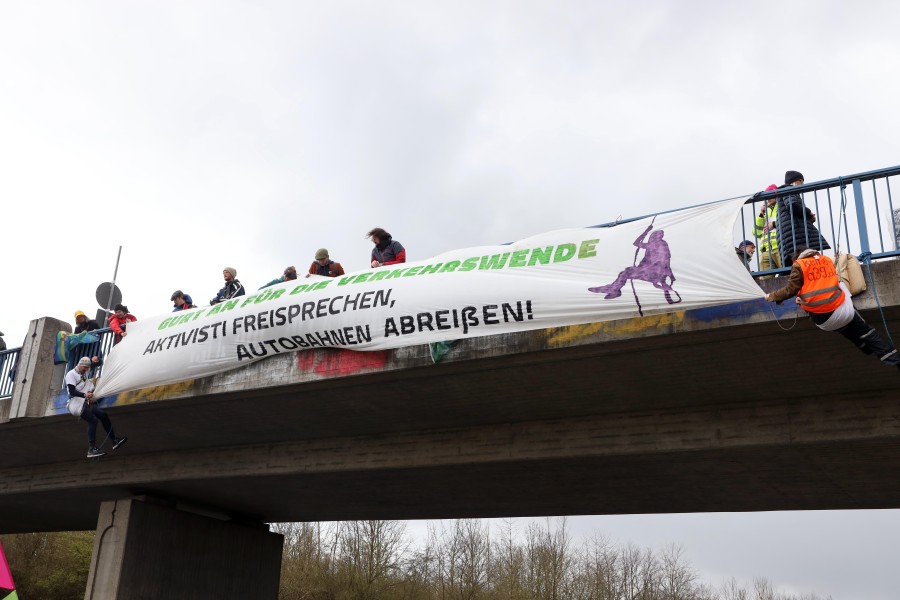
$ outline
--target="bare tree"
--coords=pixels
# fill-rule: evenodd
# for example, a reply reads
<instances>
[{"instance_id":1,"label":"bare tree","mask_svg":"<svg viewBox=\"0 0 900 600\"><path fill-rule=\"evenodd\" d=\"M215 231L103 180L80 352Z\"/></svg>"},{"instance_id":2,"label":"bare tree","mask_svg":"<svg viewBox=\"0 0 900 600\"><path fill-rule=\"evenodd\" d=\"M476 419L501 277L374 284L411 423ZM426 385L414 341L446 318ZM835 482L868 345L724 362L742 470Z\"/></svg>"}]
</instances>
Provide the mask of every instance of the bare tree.
<instances>
[{"instance_id":1,"label":"bare tree","mask_svg":"<svg viewBox=\"0 0 900 600\"><path fill-rule=\"evenodd\" d=\"M457 520L441 532L438 556L438 573L442 599L453 600L475 600L484 596L487 589L490 569L490 539L487 527L474 520Z\"/></svg>"},{"instance_id":2,"label":"bare tree","mask_svg":"<svg viewBox=\"0 0 900 600\"><path fill-rule=\"evenodd\" d=\"M322 572L320 561L320 546L318 538L319 525L307 523L282 523L274 526L273 530L284 535L281 576L280 600L305 600L319 597L322 592L321 578Z\"/></svg>"},{"instance_id":3,"label":"bare tree","mask_svg":"<svg viewBox=\"0 0 900 600\"><path fill-rule=\"evenodd\" d=\"M386 521L371 520L341 522L337 530L338 561L340 566L338 579L350 597L362 600L374 600L380 597L395 584L401 571L401 559L406 549L405 526L397 521Z\"/></svg>"},{"instance_id":4,"label":"bare tree","mask_svg":"<svg viewBox=\"0 0 900 600\"><path fill-rule=\"evenodd\" d=\"M502 522L499 535L494 544L493 558L491 572L493 597L499 600L523 600L527 598L523 585L525 569L525 564L523 548L517 543L513 519L507 519Z\"/></svg>"},{"instance_id":5,"label":"bare tree","mask_svg":"<svg viewBox=\"0 0 900 600\"><path fill-rule=\"evenodd\" d=\"M758 577L754 579L754 586L755 600L777 600L773 586L765 577Z\"/></svg>"},{"instance_id":6,"label":"bare tree","mask_svg":"<svg viewBox=\"0 0 900 600\"><path fill-rule=\"evenodd\" d=\"M723 584L721 600L751 600L750 591L739 584L733 576Z\"/></svg>"},{"instance_id":7,"label":"bare tree","mask_svg":"<svg viewBox=\"0 0 900 600\"><path fill-rule=\"evenodd\" d=\"M533 523L526 528L525 550L526 566L526 589L533 600L562 600L565 582L571 565L570 542L566 519L562 518L557 521L557 527L553 528L548 518L543 528Z\"/></svg>"},{"instance_id":8,"label":"bare tree","mask_svg":"<svg viewBox=\"0 0 900 600\"><path fill-rule=\"evenodd\" d=\"M687 564L682 546L671 544L663 548L660 557L662 569L661 578L661 597L665 600L690 600L694 592L696 576L692 569Z\"/></svg>"}]
</instances>

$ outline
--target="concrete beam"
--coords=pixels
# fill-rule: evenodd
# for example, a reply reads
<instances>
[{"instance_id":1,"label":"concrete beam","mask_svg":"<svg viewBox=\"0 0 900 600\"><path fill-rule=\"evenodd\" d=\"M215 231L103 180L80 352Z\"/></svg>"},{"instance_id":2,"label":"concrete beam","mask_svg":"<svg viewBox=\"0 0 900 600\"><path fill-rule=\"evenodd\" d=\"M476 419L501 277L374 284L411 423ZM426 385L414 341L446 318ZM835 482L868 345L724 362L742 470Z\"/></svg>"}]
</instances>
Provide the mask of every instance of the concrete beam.
<instances>
[{"instance_id":1,"label":"concrete beam","mask_svg":"<svg viewBox=\"0 0 900 600\"><path fill-rule=\"evenodd\" d=\"M650 512L831 509L900 507L900 486L890 474L900 467L900 410L894 389L849 400L843 394L803 399L774 397L709 406L693 406L452 429L116 456L96 462L82 460L0 471L0 531L37 525L52 527L51 519L70 519L61 509L39 511L41 503L55 499L74 509L79 502L126 495L132 490L189 499L239 514L278 522L374 518L402 519ZM16 511L14 501L30 505L29 511Z\"/></svg>"},{"instance_id":2,"label":"concrete beam","mask_svg":"<svg viewBox=\"0 0 900 600\"><path fill-rule=\"evenodd\" d=\"M135 600L149 598L277 598L279 584L283 536L269 532L266 525L249 526L185 512L156 501L132 498L102 502L85 596L86 600Z\"/></svg>"},{"instance_id":3,"label":"concrete beam","mask_svg":"<svg viewBox=\"0 0 900 600\"><path fill-rule=\"evenodd\" d=\"M11 402L7 420L12 420L27 417L40 417L45 415L51 400L59 394L65 373L65 364L53 364L57 335L60 330L71 334L72 328L68 323L49 317L45 317L31 321L27 335L20 352Z\"/></svg>"}]
</instances>

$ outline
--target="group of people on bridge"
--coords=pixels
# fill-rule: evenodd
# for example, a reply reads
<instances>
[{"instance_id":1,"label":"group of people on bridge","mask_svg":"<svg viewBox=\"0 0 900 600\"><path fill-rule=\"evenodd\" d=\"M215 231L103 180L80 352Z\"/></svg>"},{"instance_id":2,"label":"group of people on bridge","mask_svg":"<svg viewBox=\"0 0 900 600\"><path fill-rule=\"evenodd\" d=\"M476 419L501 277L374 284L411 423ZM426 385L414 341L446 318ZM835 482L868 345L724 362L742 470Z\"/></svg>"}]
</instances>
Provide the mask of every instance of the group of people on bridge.
<instances>
[{"instance_id":1,"label":"group of people on bridge","mask_svg":"<svg viewBox=\"0 0 900 600\"><path fill-rule=\"evenodd\" d=\"M98 458L106 454L102 449L107 439L111 441L113 451L128 440L125 436L117 437L107 413L98 406L98 400L93 395L95 378L90 375L102 364L101 356L81 357L74 368L67 372L65 381L69 399L67 409L87 422L88 444L87 458ZM371 268L403 263L407 260L404 246L392 238L391 234L382 228L376 226L365 235L374 245L370 258ZM306 276L337 277L345 273L341 264L330 259L328 249L318 248ZM223 271L224 285L210 301L210 305L245 295L244 287L237 278L237 270L233 267L225 267ZM107 324L114 334L114 345L119 343L127 334L127 325L137 320L124 304L118 303L107 319ZM88 318L84 311L78 310L75 314L75 333L89 332L101 328L96 320ZM195 308L192 297L181 290L176 290L171 296L174 312ZM259 289L297 279L297 270L293 265L284 269L282 276L263 285ZM97 423L102 424L107 433L106 439L98 445L96 441Z\"/></svg>"},{"instance_id":2,"label":"group of people on bridge","mask_svg":"<svg viewBox=\"0 0 900 600\"><path fill-rule=\"evenodd\" d=\"M786 195L774 195L764 203L755 220L754 233L760 244L760 270L765 271L791 266L787 285L766 295L766 300L780 303L793 297L820 330L838 332L865 353L875 356L885 365L900 368L900 354L869 325L854 308L850 291L837 272L834 260L821 252L832 247L815 226L816 216L805 204L800 194L790 192L788 188L804 184L804 176L799 171L786 171L784 186L770 185L764 191L773 192L788 187ZM756 249L752 241L744 239L735 250L740 260L750 269L750 260Z\"/></svg>"},{"instance_id":3,"label":"group of people on bridge","mask_svg":"<svg viewBox=\"0 0 900 600\"><path fill-rule=\"evenodd\" d=\"M749 239L741 241L734 251L749 271L754 253L760 250L759 265L761 272L792 266L796 249L801 245L820 251L832 248L827 240L816 227L816 215L805 204L802 197L799 193L792 192L790 188L805 184L804 176L799 171L786 171L784 185L771 184L765 189L765 193L774 192L763 204L755 218L753 233L759 244ZM759 197L763 192L758 192L753 198ZM780 195L777 190L786 190Z\"/></svg>"},{"instance_id":4,"label":"group of people on bridge","mask_svg":"<svg viewBox=\"0 0 900 600\"><path fill-rule=\"evenodd\" d=\"M765 271L790 266L791 270L785 286L766 295L766 300L780 303L792 297L821 330L839 332L865 353L874 355L885 365L900 368L900 356L895 348L881 337L875 329L868 325L854 308L849 290L839 277L833 260L821 252L831 247L815 226L816 215L806 207L801 195L789 191L785 194L768 199L760 210L754 226L755 237L759 242L761 270ZM68 410L87 422L89 446L87 456L93 458L104 456L103 446L108 439L115 450L128 440L126 436L117 436L106 412L99 407L93 395L94 383L90 373L103 362L99 356L81 358L75 367L66 373L65 382L69 397ZM373 243L370 264L372 268L406 262L406 249L382 228L373 228L366 235ZM623 272L615 282L589 290L605 294L607 299L619 296L626 279L645 279L637 271L654 267L648 263L654 241L660 246L662 232L655 232L645 241L652 225L635 244L649 254L641 264ZM341 264L331 260L327 249L321 248L316 251L306 276L336 277L345 274ZM245 290L232 266L223 269L224 285L210 301L210 305L245 295ZM127 325L137 320L124 304L117 304L106 322L115 335L114 344L118 344L127 334ZM195 308L192 297L180 289L171 294L174 312ZM748 270L757 244L745 239L734 251ZM784 186L769 185L767 192L804 184L803 175L796 171L787 171ZM75 333L99 329L97 321L89 319L82 311L77 311ZM297 268L289 265L280 277L268 282L258 289L297 279ZM681 300L669 295L671 284L664 281L657 286L666 291L666 299L671 304ZM108 435L100 445L96 443L97 423L102 424ZM657 257L667 264L667 255Z\"/></svg>"}]
</instances>

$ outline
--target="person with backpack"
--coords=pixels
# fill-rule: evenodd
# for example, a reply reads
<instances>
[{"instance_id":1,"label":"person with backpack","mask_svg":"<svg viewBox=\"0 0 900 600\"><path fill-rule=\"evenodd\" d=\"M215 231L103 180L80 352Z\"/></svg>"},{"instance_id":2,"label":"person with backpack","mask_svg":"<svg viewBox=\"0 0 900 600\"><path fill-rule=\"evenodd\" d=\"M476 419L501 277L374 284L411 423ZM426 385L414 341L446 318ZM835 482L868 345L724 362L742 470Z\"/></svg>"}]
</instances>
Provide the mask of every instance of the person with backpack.
<instances>
[{"instance_id":1,"label":"person with backpack","mask_svg":"<svg viewBox=\"0 0 900 600\"><path fill-rule=\"evenodd\" d=\"M836 331L860 349L863 353L873 355L885 365L900 368L900 356L895 348L882 338L875 329L868 324L854 308L849 290L839 277L832 259L816 250L800 245L794 252L788 283L782 288L766 294L766 300L778 303L795 296L797 304L805 311L816 326L824 331Z\"/></svg>"},{"instance_id":2,"label":"person with backpack","mask_svg":"<svg viewBox=\"0 0 900 600\"><path fill-rule=\"evenodd\" d=\"M400 242L393 240L391 234L382 228L376 227L368 232L366 237L370 239L375 246L372 251L371 256L371 267L376 268L382 266L402 263L406 263L406 254L405 249Z\"/></svg>"},{"instance_id":3,"label":"person with backpack","mask_svg":"<svg viewBox=\"0 0 900 600\"><path fill-rule=\"evenodd\" d=\"M330 260L328 250L324 248L319 248L315 254L315 260L310 266L307 277L310 275L318 275L328 277L337 277L345 273L340 263Z\"/></svg>"}]
</instances>

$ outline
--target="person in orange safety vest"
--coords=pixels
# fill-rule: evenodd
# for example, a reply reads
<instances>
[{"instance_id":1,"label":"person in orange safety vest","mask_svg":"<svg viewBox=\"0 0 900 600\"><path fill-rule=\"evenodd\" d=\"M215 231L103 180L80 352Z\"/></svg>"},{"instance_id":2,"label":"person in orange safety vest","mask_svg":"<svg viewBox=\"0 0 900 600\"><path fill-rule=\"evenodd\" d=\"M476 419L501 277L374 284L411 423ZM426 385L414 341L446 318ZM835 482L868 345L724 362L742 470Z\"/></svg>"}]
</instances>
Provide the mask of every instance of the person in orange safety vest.
<instances>
[{"instance_id":1,"label":"person in orange safety vest","mask_svg":"<svg viewBox=\"0 0 900 600\"><path fill-rule=\"evenodd\" d=\"M767 294L765 299L779 303L796 295L798 305L806 311L816 326L825 331L836 331L855 344L863 353L876 355L885 365L900 368L900 354L879 336L877 331L866 323L853 306L850 292L840 279L832 259L802 245L795 251L788 283L785 287Z\"/></svg>"}]
</instances>

